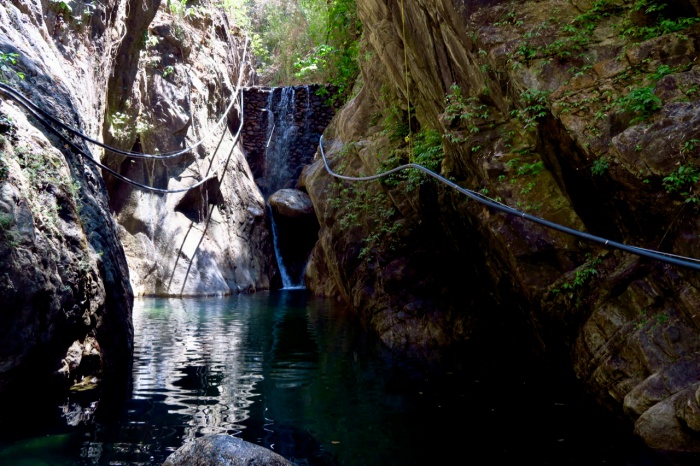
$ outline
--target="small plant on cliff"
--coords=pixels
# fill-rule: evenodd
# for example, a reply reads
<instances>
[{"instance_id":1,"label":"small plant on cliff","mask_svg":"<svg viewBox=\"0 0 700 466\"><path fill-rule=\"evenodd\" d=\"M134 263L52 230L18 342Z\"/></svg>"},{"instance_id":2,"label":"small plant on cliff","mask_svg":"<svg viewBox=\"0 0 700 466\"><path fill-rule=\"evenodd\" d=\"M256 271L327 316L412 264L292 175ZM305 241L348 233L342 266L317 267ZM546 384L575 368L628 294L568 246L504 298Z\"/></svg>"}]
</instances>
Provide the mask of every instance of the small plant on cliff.
<instances>
[{"instance_id":1,"label":"small plant on cliff","mask_svg":"<svg viewBox=\"0 0 700 466\"><path fill-rule=\"evenodd\" d=\"M129 133L127 123L129 120L129 116L121 112L115 112L110 115L111 130L114 137L121 139L127 137Z\"/></svg>"},{"instance_id":2,"label":"small plant on cliff","mask_svg":"<svg viewBox=\"0 0 700 466\"><path fill-rule=\"evenodd\" d=\"M50 4L57 13L62 14L70 15L74 12L68 1L62 0L50 0Z\"/></svg>"},{"instance_id":3,"label":"small plant on cliff","mask_svg":"<svg viewBox=\"0 0 700 466\"><path fill-rule=\"evenodd\" d=\"M667 192L670 193L678 192L685 197L685 202L690 203L697 204L699 201L696 193L693 192L693 188L700 178L700 170L694 166L680 165L677 169L662 180L664 186Z\"/></svg>"},{"instance_id":4,"label":"small plant on cliff","mask_svg":"<svg viewBox=\"0 0 700 466\"><path fill-rule=\"evenodd\" d=\"M391 142L398 143L406 140L410 132L407 115L405 111L396 105L393 105L387 108L385 117L382 123L382 135L387 136Z\"/></svg>"},{"instance_id":5,"label":"small plant on cliff","mask_svg":"<svg viewBox=\"0 0 700 466\"><path fill-rule=\"evenodd\" d=\"M188 8L187 5L187 0L168 0L167 3L170 13L176 16L180 17L185 16Z\"/></svg>"},{"instance_id":6,"label":"small plant on cliff","mask_svg":"<svg viewBox=\"0 0 700 466\"><path fill-rule=\"evenodd\" d=\"M680 152L681 156L685 157L694 153L699 146L700 148L700 139L693 138L684 142L680 148Z\"/></svg>"},{"instance_id":7,"label":"small plant on cliff","mask_svg":"<svg viewBox=\"0 0 700 466\"><path fill-rule=\"evenodd\" d=\"M589 254L587 254L585 263L578 267L570 280L563 282L559 288L555 288L550 291L554 294L563 294L567 300L577 308L580 306L583 289L591 280L594 276L598 275L598 268L602 263L602 259L598 258L594 258Z\"/></svg>"},{"instance_id":8,"label":"small plant on cliff","mask_svg":"<svg viewBox=\"0 0 700 466\"><path fill-rule=\"evenodd\" d=\"M660 98L655 95L653 87L642 87L634 89L628 94L617 101L617 105L625 111L632 113L637 116L631 122L637 123L645 120L662 107Z\"/></svg>"},{"instance_id":9,"label":"small plant on cliff","mask_svg":"<svg viewBox=\"0 0 700 466\"><path fill-rule=\"evenodd\" d=\"M529 89L520 94L520 98L525 107L511 111L511 115L521 122L526 130L534 131L538 120L546 116L549 111L547 106L549 91L545 91L534 89Z\"/></svg>"},{"instance_id":10,"label":"small plant on cliff","mask_svg":"<svg viewBox=\"0 0 700 466\"><path fill-rule=\"evenodd\" d=\"M7 83L11 76L14 75L21 79L25 79L25 74L18 69L17 60L19 58L19 54L15 53L5 52L0 52L0 82Z\"/></svg>"},{"instance_id":11,"label":"small plant on cliff","mask_svg":"<svg viewBox=\"0 0 700 466\"><path fill-rule=\"evenodd\" d=\"M608 157L601 157L593 162L591 169L591 172L595 175L602 175L609 169L608 162Z\"/></svg>"},{"instance_id":12,"label":"small plant on cliff","mask_svg":"<svg viewBox=\"0 0 700 466\"><path fill-rule=\"evenodd\" d=\"M413 147L414 163L421 165L435 172L439 172L441 163L444 157L441 134L437 131L432 129L423 129L415 134ZM427 181L428 176L422 172L412 169L408 171L409 190Z\"/></svg>"},{"instance_id":13,"label":"small plant on cliff","mask_svg":"<svg viewBox=\"0 0 700 466\"><path fill-rule=\"evenodd\" d=\"M9 168L5 159L5 154L4 152L0 152L0 182L6 180L9 174Z\"/></svg>"},{"instance_id":14,"label":"small plant on cliff","mask_svg":"<svg viewBox=\"0 0 700 466\"><path fill-rule=\"evenodd\" d=\"M457 84L453 84L444 99L445 107L442 117L444 121L446 139L455 144L462 144L469 143L472 135L480 132L482 128L486 126L490 127L494 126L491 115L491 110L487 105L481 102L479 96L464 97L461 89ZM476 152L482 149L480 145L476 144L471 147L471 152ZM488 88L484 88L481 95L488 95Z\"/></svg>"},{"instance_id":15,"label":"small plant on cliff","mask_svg":"<svg viewBox=\"0 0 700 466\"><path fill-rule=\"evenodd\" d=\"M680 17L672 18L667 14L668 2L659 0L636 0L632 7L632 11L643 14L647 19L646 24L640 26L638 19L635 21L628 19L621 24L620 28L622 35L628 36L640 40L647 40L658 36L683 30L699 22L700 18L692 16L690 17Z\"/></svg>"},{"instance_id":16,"label":"small plant on cliff","mask_svg":"<svg viewBox=\"0 0 700 466\"><path fill-rule=\"evenodd\" d=\"M10 213L2 212L0 215L0 232L4 237L5 243L11 248L16 247L19 243L19 232L13 229L15 222L14 216Z\"/></svg>"},{"instance_id":17,"label":"small plant on cliff","mask_svg":"<svg viewBox=\"0 0 700 466\"><path fill-rule=\"evenodd\" d=\"M359 251L358 259L367 260L374 260L380 247L390 250L395 250L398 245L397 234L402 227L401 223L396 221L396 211L387 195L370 185L360 189L356 184L348 184L340 181L332 185L338 194L329 198L329 204L335 211L332 216L340 219L337 226L343 231L363 227L367 236L362 239L362 246Z\"/></svg>"}]
</instances>

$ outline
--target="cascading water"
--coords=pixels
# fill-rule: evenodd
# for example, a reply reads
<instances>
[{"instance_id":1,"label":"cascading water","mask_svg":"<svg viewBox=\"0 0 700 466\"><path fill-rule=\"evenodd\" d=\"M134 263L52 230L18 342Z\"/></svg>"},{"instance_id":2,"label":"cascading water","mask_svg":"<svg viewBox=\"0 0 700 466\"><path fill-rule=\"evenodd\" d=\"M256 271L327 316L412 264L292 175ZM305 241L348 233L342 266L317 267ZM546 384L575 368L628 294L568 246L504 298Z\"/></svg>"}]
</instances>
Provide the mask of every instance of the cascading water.
<instances>
[{"instance_id":1,"label":"cascading water","mask_svg":"<svg viewBox=\"0 0 700 466\"><path fill-rule=\"evenodd\" d=\"M263 194L266 198L278 190L287 187L294 183L296 172L292 158L294 144L302 128L295 121L296 108L295 89L291 87L281 87L270 92L266 109L271 118L268 118L268 129L267 146L265 152L265 173L261 188Z\"/></svg>"},{"instance_id":2,"label":"cascading water","mask_svg":"<svg viewBox=\"0 0 700 466\"><path fill-rule=\"evenodd\" d=\"M311 111L308 86L306 90L307 100L306 108L301 110L301 115L297 114L296 90L292 87L283 87L272 90L269 95L265 111L268 112L268 133L265 153L264 176L259 182L261 190L266 199L278 190L294 186L302 168L310 160L302 160L298 155L298 139L303 136L308 125L307 118ZM303 267L289 265L283 256L280 240L280 231L274 213L269 208L275 254L284 289L297 289L304 288L303 277Z\"/></svg>"},{"instance_id":3,"label":"cascading water","mask_svg":"<svg viewBox=\"0 0 700 466\"><path fill-rule=\"evenodd\" d=\"M287 268L282 256L280 245L278 228L274 218L274 214L268 205L268 210L271 221L271 227L273 238L273 243L276 261L282 281L283 289L304 289L305 287L303 280L303 272L293 277Z\"/></svg>"}]
</instances>

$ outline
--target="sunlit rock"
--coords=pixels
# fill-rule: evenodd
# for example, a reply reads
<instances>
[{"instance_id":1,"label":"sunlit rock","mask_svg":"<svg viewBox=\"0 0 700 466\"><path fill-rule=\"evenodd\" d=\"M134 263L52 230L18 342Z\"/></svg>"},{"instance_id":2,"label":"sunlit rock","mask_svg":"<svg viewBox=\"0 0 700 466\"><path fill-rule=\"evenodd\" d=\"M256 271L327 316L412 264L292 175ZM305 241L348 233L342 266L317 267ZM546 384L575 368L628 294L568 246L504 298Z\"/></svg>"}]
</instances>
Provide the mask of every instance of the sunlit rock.
<instances>
[{"instance_id":1,"label":"sunlit rock","mask_svg":"<svg viewBox=\"0 0 700 466\"><path fill-rule=\"evenodd\" d=\"M309 196L302 191L291 189L284 189L276 192L270 197L268 201L274 213L284 217L295 218L309 216L314 214L313 205Z\"/></svg>"},{"instance_id":2,"label":"sunlit rock","mask_svg":"<svg viewBox=\"0 0 700 466\"><path fill-rule=\"evenodd\" d=\"M294 466L294 464L270 450L228 435L211 435L196 439L182 446L168 457L163 466L251 466L255 465L262 466Z\"/></svg>"}]
</instances>

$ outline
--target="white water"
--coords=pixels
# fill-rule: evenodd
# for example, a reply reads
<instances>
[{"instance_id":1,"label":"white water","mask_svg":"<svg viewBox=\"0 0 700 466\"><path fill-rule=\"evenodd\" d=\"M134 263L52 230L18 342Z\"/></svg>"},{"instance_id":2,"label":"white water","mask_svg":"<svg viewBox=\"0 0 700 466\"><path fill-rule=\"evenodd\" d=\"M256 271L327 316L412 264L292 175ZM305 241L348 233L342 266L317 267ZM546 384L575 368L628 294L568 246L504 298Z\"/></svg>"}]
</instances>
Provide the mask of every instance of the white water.
<instances>
[{"instance_id":1,"label":"white water","mask_svg":"<svg viewBox=\"0 0 700 466\"><path fill-rule=\"evenodd\" d=\"M295 123L295 117L297 106L295 89L291 87L284 87L279 89L279 94L273 90L269 95L266 110L273 117L268 119L268 141L265 154L265 165L264 186L262 186L263 195L268 197L278 190L295 185L298 167L293 167L290 155L298 137L304 132L310 110L310 98L307 99L304 121L301 127ZM283 289L304 289L303 274L299 277L291 277L282 259L278 237L279 233L273 216L270 210L271 226L276 259L283 283ZM280 99L275 99L278 94Z\"/></svg>"},{"instance_id":2,"label":"white water","mask_svg":"<svg viewBox=\"0 0 700 466\"><path fill-rule=\"evenodd\" d=\"M273 242L276 261L279 269L284 290L305 289L305 285L303 281L303 274L294 282L282 260L282 255L279 247L278 230L271 210L268 205L268 211L270 219L273 238Z\"/></svg>"}]
</instances>

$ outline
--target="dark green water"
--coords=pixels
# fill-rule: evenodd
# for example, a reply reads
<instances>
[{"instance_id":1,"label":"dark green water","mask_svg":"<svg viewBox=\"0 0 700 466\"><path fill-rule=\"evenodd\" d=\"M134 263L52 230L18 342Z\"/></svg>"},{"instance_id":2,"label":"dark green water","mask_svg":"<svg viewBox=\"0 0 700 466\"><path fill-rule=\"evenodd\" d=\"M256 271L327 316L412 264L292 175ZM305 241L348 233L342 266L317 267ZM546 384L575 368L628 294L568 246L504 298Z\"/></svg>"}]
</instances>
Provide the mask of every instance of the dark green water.
<instances>
[{"instance_id":1,"label":"dark green water","mask_svg":"<svg viewBox=\"0 0 700 466\"><path fill-rule=\"evenodd\" d=\"M557 382L557 375L527 365L519 355L499 356L486 349L430 365L395 357L360 330L352 317L332 302L310 298L301 290L207 299L137 299L134 320L136 342L132 386L125 401L73 397L43 410L40 415L26 408L0 414L0 465L86 465L159 464L185 440L210 433L228 433L272 449L300 465L395 466L452 464L649 465L663 464L645 452L630 438Z\"/></svg>"}]
</instances>

